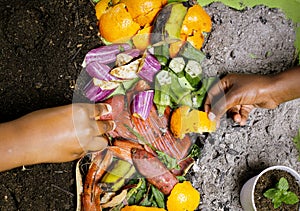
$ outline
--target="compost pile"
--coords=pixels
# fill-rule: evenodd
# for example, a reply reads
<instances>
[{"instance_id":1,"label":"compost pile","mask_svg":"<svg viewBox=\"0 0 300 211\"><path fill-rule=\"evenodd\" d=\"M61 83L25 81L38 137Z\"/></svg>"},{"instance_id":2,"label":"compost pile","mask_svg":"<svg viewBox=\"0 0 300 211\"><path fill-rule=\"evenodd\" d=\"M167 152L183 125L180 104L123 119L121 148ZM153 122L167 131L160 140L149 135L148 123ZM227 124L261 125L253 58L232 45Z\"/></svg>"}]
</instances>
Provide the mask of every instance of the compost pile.
<instances>
[{"instance_id":1,"label":"compost pile","mask_svg":"<svg viewBox=\"0 0 300 211\"><path fill-rule=\"evenodd\" d=\"M71 103L74 81L79 74L81 69L79 65L84 58L85 53L100 43L93 35L94 12L92 7L80 1L75 3L56 1L52 4L44 6L37 2L33 1L17 9L16 4L8 3L3 8L5 18L1 22L2 32L13 23L8 21L12 14L21 14L31 11L25 18L35 18L44 20L42 27L32 28L27 30L36 30L35 42L31 43L16 38L23 30L24 36L28 36L27 31L16 28L5 31L5 36L1 36L1 43L6 51L17 53L3 54L0 61L1 65L0 79L1 85L1 102L9 102L0 106L5 120L15 118L33 110L50 106ZM280 105L277 109L271 110L256 109L251 115L247 125L243 127L234 124L231 120L224 118L221 123L221 127L215 132L203 138L201 144L203 148L200 156L189 175L189 179L201 194L200 210L242 210L239 201L239 192L242 185L245 181L266 167L277 164L286 165L300 172L300 165L297 161L297 152L293 144L292 139L297 133L300 123L299 99ZM207 39L203 49L207 55L202 64L202 68L206 76L219 76L229 72L270 74L282 71L294 65L296 56L294 47L295 33L293 25L280 11L260 6L240 12L231 9L221 4L213 4L205 8L212 18L213 28ZM27 171L17 169L0 174L1 187L0 192L0 210L62 210L72 210L76 208L75 198L74 163L58 164L40 165L29 167ZM69 27L65 27L53 23L53 19L64 20ZM44 52L42 57L35 52L35 48ZM12 58L21 56L25 59L15 61ZM41 37L40 32L47 29L51 29ZM28 92L22 95L24 87L28 88ZM50 59L51 52L55 55L55 59ZM60 37L56 34L66 34ZM56 17L55 13L62 14Z\"/></svg>"}]
</instances>

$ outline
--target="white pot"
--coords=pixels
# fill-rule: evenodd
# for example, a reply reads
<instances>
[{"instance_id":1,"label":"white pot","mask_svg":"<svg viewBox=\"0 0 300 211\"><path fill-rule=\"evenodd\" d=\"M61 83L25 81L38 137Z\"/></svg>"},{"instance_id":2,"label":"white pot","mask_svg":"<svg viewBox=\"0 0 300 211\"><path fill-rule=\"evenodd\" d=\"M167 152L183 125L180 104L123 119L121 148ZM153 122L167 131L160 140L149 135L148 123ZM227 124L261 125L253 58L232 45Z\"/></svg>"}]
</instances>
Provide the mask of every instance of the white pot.
<instances>
[{"instance_id":1,"label":"white pot","mask_svg":"<svg viewBox=\"0 0 300 211\"><path fill-rule=\"evenodd\" d=\"M288 167L284 166L273 166L264 170L258 175L248 180L243 186L240 193L240 198L241 204L244 210L247 211L255 211L257 210L255 206L254 199L254 192L256 184L260 176L268 171L276 169L286 171L296 178L297 181L300 186L300 175L294 170Z\"/></svg>"}]
</instances>

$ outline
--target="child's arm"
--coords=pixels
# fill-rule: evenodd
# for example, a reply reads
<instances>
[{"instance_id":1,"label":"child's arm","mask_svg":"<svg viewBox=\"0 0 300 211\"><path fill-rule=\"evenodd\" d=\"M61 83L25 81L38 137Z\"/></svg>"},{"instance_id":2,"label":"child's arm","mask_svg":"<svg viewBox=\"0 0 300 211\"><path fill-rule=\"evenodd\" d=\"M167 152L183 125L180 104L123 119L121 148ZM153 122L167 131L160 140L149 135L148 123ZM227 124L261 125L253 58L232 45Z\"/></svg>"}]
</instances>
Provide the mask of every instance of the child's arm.
<instances>
[{"instance_id":1,"label":"child's arm","mask_svg":"<svg viewBox=\"0 0 300 211\"><path fill-rule=\"evenodd\" d=\"M99 135L101 135L110 130L114 129L115 125L114 121L95 121L95 116L100 116L108 113L112 110L108 104L99 104L95 105L89 104L75 104L36 111L18 119L7 123L0 124L0 171L6 170L21 166L41 163L60 162L65 162L77 159L84 155L88 151L101 150L107 146L107 139Z\"/></svg>"}]
</instances>

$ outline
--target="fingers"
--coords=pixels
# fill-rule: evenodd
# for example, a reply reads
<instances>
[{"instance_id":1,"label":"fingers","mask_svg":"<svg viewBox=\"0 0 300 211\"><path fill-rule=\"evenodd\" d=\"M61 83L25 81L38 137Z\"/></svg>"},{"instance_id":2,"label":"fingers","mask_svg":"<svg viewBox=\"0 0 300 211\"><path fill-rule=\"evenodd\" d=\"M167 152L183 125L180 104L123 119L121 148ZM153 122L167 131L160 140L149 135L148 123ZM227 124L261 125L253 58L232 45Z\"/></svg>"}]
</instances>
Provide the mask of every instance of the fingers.
<instances>
[{"instance_id":1,"label":"fingers","mask_svg":"<svg viewBox=\"0 0 300 211\"><path fill-rule=\"evenodd\" d=\"M92 119L99 120L101 116L104 116L110 114L112 112L112 108L109 104L103 103L93 104L93 109L90 109L89 117Z\"/></svg>"},{"instance_id":2,"label":"fingers","mask_svg":"<svg viewBox=\"0 0 300 211\"><path fill-rule=\"evenodd\" d=\"M96 121L97 127L99 128L97 128L100 135L104 134L108 132L112 131L116 128L116 124L115 122L111 120L106 120L108 121Z\"/></svg>"},{"instance_id":3,"label":"fingers","mask_svg":"<svg viewBox=\"0 0 300 211\"><path fill-rule=\"evenodd\" d=\"M254 107L253 105L237 105L228 110L228 112L233 120L238 123L242 126L246 125L246 123L249 117L250 112L251 112Z\"/></svg>"}]
</instances>

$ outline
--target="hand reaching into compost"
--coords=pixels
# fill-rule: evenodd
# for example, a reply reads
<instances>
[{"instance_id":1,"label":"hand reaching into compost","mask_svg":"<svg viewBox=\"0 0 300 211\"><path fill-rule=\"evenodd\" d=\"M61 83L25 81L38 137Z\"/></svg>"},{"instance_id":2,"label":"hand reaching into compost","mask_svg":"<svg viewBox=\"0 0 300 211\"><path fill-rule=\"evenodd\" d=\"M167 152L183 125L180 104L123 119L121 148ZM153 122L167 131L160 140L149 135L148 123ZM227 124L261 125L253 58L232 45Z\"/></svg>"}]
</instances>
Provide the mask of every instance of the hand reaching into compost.
<instances>
[{"instance_id":1,"label":"hand reaching into compost","mask_svg":"<svg viewBox=\"0 0 300 211\"><path fill-rule=\"evenodd\" d=\"M227 110L232 119L241 125L245 125L251 110L256 107L271 109L275 108L280 104L287 101L295 99L300 97L300 67L296 67L275 75L266 75L244 74L229 74L216 83L208 92L207 98L205 102L205 111L208 112L211 119L216 119L217 123Z\"/></svg>"},{"instance_id":2,"label":"hand reaching into compost","mask_svg":"<svg viewBox=\"0 0 300 211\"><path fill-rule=\"evenodd\" d=\"M11 169L20 166L42 163L59 162L65 162L74 160L79 158L89 151L101 150L107 146L107 139L101 135L115 128L115 123L112 121L95 121L99 116L107 114L112 111L110 105L106 104L74 104L59 107L41 110L33 112L18 119L7 123L0 124L0 171Z\"/></svg>"}]
</instances>

